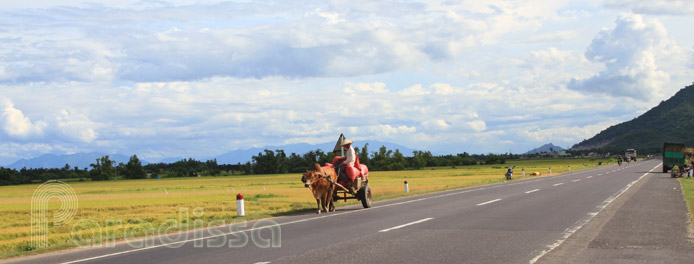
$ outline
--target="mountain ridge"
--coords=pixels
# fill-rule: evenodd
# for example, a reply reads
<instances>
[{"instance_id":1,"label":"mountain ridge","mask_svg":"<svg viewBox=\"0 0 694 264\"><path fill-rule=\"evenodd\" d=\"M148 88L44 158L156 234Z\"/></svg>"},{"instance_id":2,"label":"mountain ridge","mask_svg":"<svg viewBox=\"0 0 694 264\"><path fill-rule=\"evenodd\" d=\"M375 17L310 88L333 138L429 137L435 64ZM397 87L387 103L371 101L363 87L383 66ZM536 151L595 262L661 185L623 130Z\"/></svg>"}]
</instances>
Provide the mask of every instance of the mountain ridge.
<instances>
[{"instance_id":1,"label":"mountain ridge","mask_svg":"<svg viewBox=\"0 0 694 264\"><path fill-rule=\"evenodd\" d=\"M529 151L524 154L530 154L549 153L556 151L558 151L565 150L565 149L559 146L554 145L551 143L547 143L549 144L545 144L539 147Z\"/></svg>"},{"instance_id":2,"label":"mountain ridge","mask_svg":"<svg viewBox=\"0 0 694 264\"><path fill-rule=\"evenodd\" d=\"M117 163L127 163L130 157L122 154L107 154L99 152L89 152L87 153L81 153L61 155L51 154L44 154L34 158L25 159L21 159L2 167L10 168L19 170L23 168L62 168L68 163L72 168L77 167L81 169L87 168L99 158L107 155ZM331 152L335 145L334 141L316 144L300 143L291 144L280 146L268 146L229 151L212 157L198 159L202 161L216 159L219 164L231 164L244 163L252 161L252 156L257 155L266 149L274 151L281 149L288 155L292 153L301 154L318 149L320 149L324 152ZM402 152L404 156L411 156L414 150L398 144L380 141L356 141L354 147L361 148L367 143L369 144L368 149L370 153L376 151L382 146L386 146L387 149L392 150L398 149ZM178 157L167 157L155 162L150 162L140 159L143 165L151 163L172 163L188 158Z\"/></svg>"},{"instance_id":3,"label":"mountain ridge","mask_svg":"<svg viewBox=\"0 0 694 264\"><path fill-rule=\"evenodd\" d=\"M683 142L689 145L694 145L694 99L694 83L681 89L670 98L661 102L656 106L634 119L611 126L592 137L572 146L570 150L581 151L597 150L607 152L620 153L629 148L633 148L642 153L652 154L661 152L663 142Z\"/></svg>"},{"instance_id":4,"label":"mountain ridge","mask_svg":"<svg viewBox=\"0 0 694 264\"><path fill-rule=\"evenodd\" d=\"M30 169L35 168L63 168L67 163L73 168L77 167L80 169L89 168L89 165L95 162L98 158L109 155L109 158L117 163L128 163L130 156L119 154L106 154L98 152L89 152L87 153L78 153L65 155L45 154L35 158L23 159L18 160L6 166L8 168L16 169L18 170L24 168ZM143 165L149 164L148 161L140 160Z\"/></svg>"}]
</instances>

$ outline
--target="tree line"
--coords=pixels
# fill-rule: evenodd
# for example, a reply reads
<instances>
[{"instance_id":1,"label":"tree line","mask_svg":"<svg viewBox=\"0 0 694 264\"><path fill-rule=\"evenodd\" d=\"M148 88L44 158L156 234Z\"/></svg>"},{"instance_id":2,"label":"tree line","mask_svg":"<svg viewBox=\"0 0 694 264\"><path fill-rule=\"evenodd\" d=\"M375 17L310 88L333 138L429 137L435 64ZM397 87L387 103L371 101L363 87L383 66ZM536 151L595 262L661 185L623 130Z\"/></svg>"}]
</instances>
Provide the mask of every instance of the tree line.
<instances>
[{"instance_id":1,"label":"tree line","mask_svg":"<svg viewBox=\"0 0 694 264\"><path fill-rule=\"evenodd\" d=\"M108 155L99 158L87 168L70 167L67 163L64 168L43 169L24 169L19 170L4 168L0 168L0 185L10 185L34 183L57 179L74 179L100 181L122 179L135 179L171 177L219 176L234 175L268 174L287 173L301 173L313 167L315 163L323 165L332 161L338 154L333 152L324 152L319 149L300 154L292 153L288 155L282 150L265 150L253 156L251 162L232 164L218 164L216 159L204 161L200 161L190 158L171 163L151 163L143 166L137 155L131 156L128 162L116 164ZM359 157L360 163L368 166L370 171L387 171L447 166L451 167L484 164L504 164L507 159L516 158L520 156L509 154L495 154L481 155L464 153L453 155L434 155L428 151L414 151L411 156L405 157L398 149L390 150L383 145L377 151L369 152L368 143L361 148L356 147L355 151Z\"/></svg>"}]
</instances>

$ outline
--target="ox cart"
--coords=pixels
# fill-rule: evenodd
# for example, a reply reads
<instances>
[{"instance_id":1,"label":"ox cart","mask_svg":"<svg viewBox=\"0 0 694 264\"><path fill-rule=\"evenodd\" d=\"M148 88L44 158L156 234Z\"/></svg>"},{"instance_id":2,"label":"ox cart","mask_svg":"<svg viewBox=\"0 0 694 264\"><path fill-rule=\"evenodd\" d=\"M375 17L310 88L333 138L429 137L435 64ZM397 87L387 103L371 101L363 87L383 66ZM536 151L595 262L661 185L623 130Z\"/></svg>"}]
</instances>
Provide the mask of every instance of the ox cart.
<instances>
[{"instance_id":1,"label":"ox cart","mask_svg":"<svg viewBox=\"0 0 694 264\"><path fill-rule=\"evenodd\" d=\"M364 208L370 208L372 203L372 193L368 183L368 166L359 163L359 157L357 154L354 166L346 166L338 167L342 156L336 156L331 163L326 163L325 166L334 169L339 167L339 170L345 170L346 178L338 178L337 182L328 178L330 182L336 186L335 192L333 194L333 200L344 200L345 202L349 199L356 199L360 201Z\"/></svg>"},{"instance_id":2,"label":"ox cart","mask_svg":"<svg viewBox=\"0 0 694 264\"><path fill-rule=\"evenodd\" d=\"M341 156L337 156L333 158L332 162L326 162L324 166L316 163L313 170L308 170L302 176L301 180L307 188L311 189L313 195L316 200L319 214L323 211L327 212L335 210L334 201L341 200L355 199L361 202L364 208L369 208L372 204L372 192L370 188L368 179L369 173L367 166L359 163L359 156L354 154L355 160L353 165L345 164L341 164L346 160L343 145L350 145L351 141L344 144L345 138L341 134L334 151L335 152L341 152Z\"/></svg>"}]
</instances>

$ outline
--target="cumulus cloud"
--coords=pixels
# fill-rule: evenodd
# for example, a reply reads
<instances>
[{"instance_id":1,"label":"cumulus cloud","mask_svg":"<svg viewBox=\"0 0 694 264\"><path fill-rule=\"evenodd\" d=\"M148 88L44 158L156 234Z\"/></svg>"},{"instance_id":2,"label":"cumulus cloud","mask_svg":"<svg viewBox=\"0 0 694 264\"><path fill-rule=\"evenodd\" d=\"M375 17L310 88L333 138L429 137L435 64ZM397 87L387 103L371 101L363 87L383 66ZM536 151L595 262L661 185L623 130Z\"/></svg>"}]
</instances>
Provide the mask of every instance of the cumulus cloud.
<instances>
[{"instance_id":1,"label":"cumulus cloud","mask_svg":"<svg viewBox=\"0 0 694 264\"><path fill-rule=\"evenodd\" d=\"M174 3L134 6L129 4L68 6L43 9L11 9L4 12L2 22L15 30L3 32L0 36L10 40L8 49L0 50L0 81L8 83L67 81L122 81L149 82L188 81L216 77L263 78L274 76L296 78L319 77L345 77L384 73L419 67L422 61L440 62L453 61L472 49L497 42L500 35L509 32L536 28L540 14L529 4L510 4L504 1L478 7L395 1L351 1L347 3L313 3L306 5L288 1L270 5L261 2L239 3L230 2L206 3L196 0L196 4ZM550 1L541 5L547 8L554 6ZM481 12L481 16L470 16L470 12Z\"/></svg>"},{"instance_id":2,"label":"cumulus cloud","mask_svg":"<svg viewBox=\"0 0 694 264\"><path fill-rule=\"evenodd\" d=\"M617 97L629 97L641 100L647 101L670 80L670 73L660 65L669 60L679 60L678 56L680 49L668 35L667 31L658 20L646 21L639 15L624 14L618 17L615 28L602 30L592 42L585 53L586 58L592 62L604 64L605 68L597 74L589 78L581 79L574 79L568 84L569 88L582 91L602 93Z\"/></svg>"},{"instance_id":3,"label":"cumulus cloud","mask_svg":"<svg viewBox=\"0 0 694 264\"><path fill-rule=\"evenodd\" d=\"M7 98L0 98L0 108L2 112L0 115L0 119L2 122L2 127L4 131L8 136L16 138L27 138L42 135L44 129L47 124L43 121L36 121L32 122L29 117L26 117L21 110L15 108L13 102Z\"/></svg>"},{"instance_id":4,"label":"cumulus cloud","mask_svg":"<svg viewBox=\"0 0 694 264\"><path fill-rule=\"evenodd\" d=\"M427 95L431 93L431 91L424 89L421 84L415 84L399 92L399 94L406 96L418 96Z\"/></svg>"},{"instance_id":5,"label":"cumulus cloud","mask_svg":"<svg viewBox=\"0 0 694 264\"><path fill-rule=\"evenodd\" d=\"M388 90L386 88L386 84L382 82L375 82L373 83L348 83L344 89L345 92L350 94L361 93L372 93L381 94L388 93Z\"/></svg>"},{"instance_id":6,"label":"cumulus cloud","mask_svg":"<svg viewBox=\"0 0 694 264\"><path fill-rule=\"evenodd\" d=\"M80 141L81 142L89 143L93 141L97 138L97 133L95 130L95 123L90 120L86 115L82 114L75 114L71 113L66 110L62 110L60 114L56 119L56 126L65 137Z\"/></svg>"},{"instance_id":7,"label":"cumulus cloud","mask_svg":"<svg viewBox=\"0 0 694 264\"><path fill-rule=\"evenodd\" d=\"M683 15L694 14L694 2L683 0L607 0L605 5L612 8L627 9L640 14L648 14L655 15L659 14L674 15Z\"/></svg>"}]
</instances>

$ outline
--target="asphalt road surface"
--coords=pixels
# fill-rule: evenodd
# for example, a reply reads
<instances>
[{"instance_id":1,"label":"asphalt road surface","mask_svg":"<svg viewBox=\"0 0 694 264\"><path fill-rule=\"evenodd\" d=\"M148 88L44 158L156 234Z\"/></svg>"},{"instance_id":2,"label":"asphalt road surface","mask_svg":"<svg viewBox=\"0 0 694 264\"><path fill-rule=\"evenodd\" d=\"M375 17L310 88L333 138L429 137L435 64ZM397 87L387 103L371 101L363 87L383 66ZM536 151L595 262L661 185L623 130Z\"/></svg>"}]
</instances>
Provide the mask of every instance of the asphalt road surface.
<instances>
[{"instance_id":1,"label":"asphalt road surface","mask_svg":"<svg viewBox=\"0 0 694 264\"><path fill-rule=\"evenodd\" d=\"M535 178L485 186L461 189L374 203L373 208L363 209L359 206L339 208L336 212L325 214L304 214L273 218L269 221L249 222L244 226L226 226L205 231L184 233L180 242L162 242L154 236L150 247L135 247L124 242L111 247L73 250L11 260L20 263L433 263L533 263L560 252L562 245L596 217L603 215L602 211L635 185L664 174L658 172L660 160L650 160L626 164L609 166L556 176ZM416 189L416 182L410 182L410 189ZM498 177L504 177L501 169ZM274 223L275 231L269 228Z\"/></svg>"}]
</instances>

